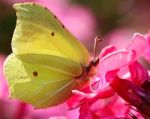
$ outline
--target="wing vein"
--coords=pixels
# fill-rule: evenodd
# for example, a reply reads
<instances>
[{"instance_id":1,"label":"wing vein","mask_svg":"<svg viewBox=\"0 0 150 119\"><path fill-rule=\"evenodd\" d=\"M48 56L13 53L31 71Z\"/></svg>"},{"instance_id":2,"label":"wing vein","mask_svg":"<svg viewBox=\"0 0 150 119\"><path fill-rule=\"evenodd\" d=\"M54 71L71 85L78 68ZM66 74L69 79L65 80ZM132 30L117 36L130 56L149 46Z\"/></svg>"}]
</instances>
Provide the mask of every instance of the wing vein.
<instances>
[{"instance_id":1,"label":"wing vein","mask_svg":"<svg viewBox=\"0 0 150 119\"><path fill-rule=\"evenodd\" d=\"M40 102L37 103L40 104L41 104L52 98L56 95L62 90L73 82L73 80L69 82L65 85L59 89L52 95L48 98L40 101ZM48 95L50 94L45 94Z\"/></svg>"}]
</instances>

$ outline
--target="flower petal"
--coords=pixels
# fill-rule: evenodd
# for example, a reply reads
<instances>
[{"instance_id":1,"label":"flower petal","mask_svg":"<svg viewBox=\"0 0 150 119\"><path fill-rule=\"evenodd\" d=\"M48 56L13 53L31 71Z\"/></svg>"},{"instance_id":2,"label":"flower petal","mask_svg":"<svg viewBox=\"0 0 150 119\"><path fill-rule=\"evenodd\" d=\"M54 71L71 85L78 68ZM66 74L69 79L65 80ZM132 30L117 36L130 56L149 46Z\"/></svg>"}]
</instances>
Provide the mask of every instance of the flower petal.
<instances>
[{"instance_id":1,"label":"flower petal","mask_svg":"<svg viewBox=\"0 0 150 119\"><path fill-rule=\"evenodd\" d=\"M136 58L140 57L145 51L148 46L148 43L145 37L144 36L144 35L137 33L135 33L131 41L126 49L129 51L133 51L132 50L136 51Z\"/></svg>"},{"instance_id":2,"label":"flower petal","mask_svg":"<svg viewBox=\"0 0 150 119\"><path fill-rule=\"evenodd\" d=\"M117 50L117 48L115 46L111 45L104 47L101 52L99 56L99 60L100 59L105 56L109 54L110 53L111 53Z\"/></svg>"},{"instance_id":3,"label":"flower petal","mask_svg":"<svg viewBox=\"0 0 150 119\"><path fill-rule=\"evenodd\" d=\"M133 80L136 85L141 85L145 80L150 79L149 74L148 76L148 71L139 63L136 61L134 62L130 65L129 66L131 76L132 82Z\"/></svg>"},{"instance_id":4,"label":"flower petal","mask_svg":"<svg viewBox=\"0 0 150 119\"><path fill-rule=\"evenodd\" d=\"M150 62L150 30L145 36L148 43L148 47L144 53L143 55L145 59L149 62Z\"/></svg>"},{"instance_id":5,"label":"flower petal","mask_svg":"<svg viewBox=\"0 0 150 119\"><path fill-rule=\"evenodd\" d=\"M82 104L82 106L80 108L80 112L79 119L93 119L92 112L91 111L88 103L86 103Z\"/></svg>"},{"instance_id":6,"label":"flower petal","mask_svg":"<svg viewBox=\"0 0 150 119\"><path fill-rule=\"evenodd\" d=\"M120 50L116 51L107 55L101 59L98 67L98 73L99 73L104 76L105 75L107 71L109 71L121 68L121 67L126 66L131 62L132 62L135 57L135 52L132 52L124 50Z\"/></svg>"}]
</instances>

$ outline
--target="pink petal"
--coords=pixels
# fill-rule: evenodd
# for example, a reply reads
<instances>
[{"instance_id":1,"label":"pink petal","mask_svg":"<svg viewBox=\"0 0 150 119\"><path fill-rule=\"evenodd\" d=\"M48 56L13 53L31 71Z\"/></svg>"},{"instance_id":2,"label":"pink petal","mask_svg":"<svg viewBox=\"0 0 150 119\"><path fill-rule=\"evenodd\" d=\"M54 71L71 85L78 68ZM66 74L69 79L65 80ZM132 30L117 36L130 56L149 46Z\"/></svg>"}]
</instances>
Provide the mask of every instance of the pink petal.
<instances>
[{"instance_id":1,"label":"pink petal","mask_svg":"<svg viewBox=\"0 0 150 119\"><path fill-rule=\"evenodd\" d=\"M140 104L142 103L142 99L140 97L137 92L141 91L140 90L138 86L132 82L128 80L124 79L120 79L116 74L116 76L110 72L112 75L113 78L114 76L114 81L113 79L111 83L110 84L110 85L119 96L120 96L126 101L132 104L133 105L138 103ZM137 102L137 103L135 102L136 100ZM108 75L110 75L109 73Z\"/></svg>"},{"instance_id":2,"label":"pink petal","mask_svg":"<svg viewBox=\"0 0 150 119\"><path fill-rule=\"evenodd\" d=\"M74 95L70 98L67 100L67 104L69 107L69 109L73 109L78 107L81 106L82 103L85 103L83 102L88 100L92 101L96 101L98 99L103 99L111 97L114 95L114 90L113 92L112 87L111 89L107 83L107 86L103 86L105 87L103 89L98 91L99 92L95 92L95 93L90 90L90 86L88 85L81 90L80 91L76 90L73 90Z\"/></svg>"},{"instance_id":3,"label":"pink petal","mask_svg":"<svg viewBox=\"0 0 150 119\"><path fill-rule=\"evenodd\" d=\"M150 32L148 32L145 36L147 40L148 44L148 48L146 50L143 55L145 59L149 62L150 62Z\"/></svg>"},{"instance_id":4,"label":"pink petal","mask_svg":"<svg viewBox=\"0 0 150 119\"><path fill-rule=\"evenodd\" d=\"M107 87L98 93L97 96L96 96L89 101L94 102L95 102L100 99L107 99L113 96L114 96L115 93L113 89L109 86L107 86ZM91 107L91 110L95 110L95 107Z\"/></svg>"},{"instance_id":5,"label":"pink petal","mask_svg":"<svg viewBox=\"0 0 150 119\"><path fill-rule=\"evenodd\" d=\"M124 105L124 101L120 98L118 98L120 97L116 95L112 97L107 99L102 100L98 100L93 103L91 107L92 112L94 112L96 116L97 115L98 117L102 117L99 119L103 118L101 119L119 119L119 117L124 117L126 116L126 112L128 108L128 106L126 105ZM95 108L93 111L93 107Z\"/></svg>"},{"instance_id":6,"label":"pink petal","mask_svg":"<svg viewBox=\"0 0 150 119\"><path fill-rule=\"evenodd\" d=\"M137 33L135 33L131 41L126 49L130 51L134 50L135 52L136 50L136 58L140 57L145 51L148 46L148 43L145 38L144 35Z\"/></svg>"},{"instance_id":7,"label":"pink petal","mask_svg":"<svg viewBox=\"0 0 150 119\"><path fill-rule=\"evenodd\" d=\"M80 112L79 119L93 119L92 112L91 111L88 103L86 103L82 104L82 106L80 108Z\"/></svg>"},{"instance_id":8,"label":"pink petal","mask_svg":"<svg viewBox=\"0 0 150 119\"><path fill-rule=\"evenodd\" d=\"M100 59L105 56L108 55L108 54L113 52L117 50L117 48L115 46L111 45L104 47L101 52L99 56Z\"/></svg>"},{"instance_id":9,"label":"pink petal","mask_svg":"<svg viewBox=\"0 0 150 119\"><path fill-rule=\"evenodd\" d=\"M107 55L101 59L98 67L98 73L99 73L103 76L105 75L107 71L109 71L121 68L121 67L126 66L131 62L132 62L135 57L135 52L127 51L123 50L120 50L116 51Z\"/></svg>"},{"instance_id":10,"label":"pink petal","mask_svg":"<svg viewBox=\"0 0 150 119\"><path fill-rule=\"evenodd\" d=\"M67 113L67 119L78 119L79 115L79 108L72 110L68 110Z\"/></svg>"},{"instance_id":11,"label":"pink petal","mask_svg":"<svg viewBox=\"0 0 150 119\"><path fill-rule=\"evenodd\" d=\"M108 71L105 76L105 78L107 82L111 82L116 78L117 74L119 71L119 69L116 70Z\"/></svg>"},{"instance_id":12,"label":"pink petal","mask_svg":"<svg viewBox=\"0 0 150 119\"><path fill-rule=\"evenodd\" d=\"M147 49L144 53L143 56L150 64L150 44L148 49L147 47Z\"/></svg>"},{"instance_id":13,"label":"pink petal","mask_svg":"<svg viewBox=\"0 0 150 119\"><path fill-rule=\"evenodd\" d=\"M83 100L85 97L84 95L83 97L84 93L83 95L75 94L73 95L67 100L67 104L69 107L69 109L73 109L79 107L83 101ZM82 91L80 92L87 93L91 93L89 86L90 85L87 85L83 86L83 88L78 92Z\"/></svg>"},{"instance_id":14,"label":"pink petal","mask_svg":"<svg viewBox=\"0 0 150 119\"><path fill-rule=\"evenodd\" d=\"M74 109L80 106L82 101L83 101L84 97L82 96L80 96L76 94L77 95L74 95L70 98L68 99L67 104L69 107L69 109Z\"/></svg>"},{"instance_id":15,"label":"pink petal","mask_svg":"<svg viewBox=\"0 0 150 119\"><path fill-rule=\"evenodd\" d=\"M129 67L131 73L131 77L132 81L134 81L135 84L140 85L145 81L145 80L150 79L149 74L148 76L148 71L139 63L136 61L132 63Z\"/></svg>"},{"instance_id":16,"label":"pink petal","mask_svg":"<svg viewBox=\"0 0 150 119\"><path fill-rule=\"evenodd\" d=\"M49 119L67 119L67 117L63 116L52 116L54 117L49 117Z\"/></svg>"}]
</instances>

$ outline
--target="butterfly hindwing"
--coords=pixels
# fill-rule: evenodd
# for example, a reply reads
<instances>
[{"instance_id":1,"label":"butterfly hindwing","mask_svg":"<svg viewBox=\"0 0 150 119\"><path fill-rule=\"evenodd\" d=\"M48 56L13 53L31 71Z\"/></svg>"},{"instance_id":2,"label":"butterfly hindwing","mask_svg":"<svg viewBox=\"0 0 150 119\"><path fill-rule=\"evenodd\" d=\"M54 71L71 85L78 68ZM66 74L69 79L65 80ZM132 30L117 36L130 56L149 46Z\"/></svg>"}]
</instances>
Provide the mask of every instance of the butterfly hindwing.
<instances>
[{"instance_id":1,"label":"butterfly hindwing","mask_svg":"<svg viewBox=\"0 0 150 119\"><path fill-rule=\"evenodd\" d=\"M62 103L63 102L71 95L71 92L73 88L78 88L79 85L73 75L78 75L81 73L82 69L78 68L78 65L74 62L61 58L51 56L43 55L38 55L32 54L34 55L18 55L20 56L11 55L7 58L7 62L5 65L5 75L9 82L10 88L11 97L14 98L18 97L17 98L25 102L27 102L33 104L36 108L41 107L39 108L47 107ZM43 58L45 59L42 63L41 60ZM73 67L72 71L71 72L70 67ZM81 70L76 70L76 69L80 69Z\"/></svg>"}]
</instances>

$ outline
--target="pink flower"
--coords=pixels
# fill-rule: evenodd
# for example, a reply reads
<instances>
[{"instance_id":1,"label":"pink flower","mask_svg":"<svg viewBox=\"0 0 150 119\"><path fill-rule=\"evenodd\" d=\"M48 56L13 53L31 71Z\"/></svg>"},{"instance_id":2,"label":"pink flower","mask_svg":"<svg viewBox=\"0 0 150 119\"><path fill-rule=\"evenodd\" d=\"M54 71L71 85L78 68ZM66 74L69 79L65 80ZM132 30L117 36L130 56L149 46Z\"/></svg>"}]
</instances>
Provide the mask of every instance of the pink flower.
<instances>
[{"instance_id":1,"label":"pink flower","mask_svg":"<svg viewBox=\"0 0 150 119\"><path fill-rule=\"evenodd\" d=\"M137 60L145 51L148 46L147 44L147 40L145 39L144 35L138 34L134 34L134 35L128 46L124 49L117 50L113 50L111 53L111 51L102 58L101 57L102 53L100 56L101 59L99 65L98 69L98 73L102 75L105 75L107 71L109 71L122 68L129 65L129 64L135 60ZM101 52L104 54L106 53L104 52L108 52L107 50L109 49L105 49ZM114 47L116 46L110 46L114 48L112 49L118 49Z\"/></svg>"},{"instance_id":2,"label":"pink flower","mask_svg":"<svg viewBox=\"0 0 150 119\"><path fill-rule=\"evenodd\" d=\"M122 97L122 98L133 106L136 107L137 112L140 112L143 117L146 118L150 117L150 113L146 110L150 110L150 104L149 99L150 101L150 95L148 86L150 86L150 79L148 73L148 72L143 66L138 63L138 58L144 54L148 47L148 42L143 35L135 34L134 38L133 39L126 49L126 50L135 52L135 55L131 61L126 65L122 67L114 68L114 71L107 72L105 78L109 81L111 82L110 85L118 95ZM121 79L119 75L118 74L121 69L122 71L122 68L128 68L128 70L130 70L125 73L130 73L130 76L126 77ZM147 86L142 86L145 85ZM116 64L115 66L117 66Z\"/></svg>"},{"instance_id":3,"label":"pink flower","mask_svg":"<svg viewBox=\"0 0 150 119\"><path fill-rule=\"evenodd\" d=\"M130 68L131 77L134 79L130 80L126 79L121 79L121 78L117 76L117 74L111 72L111 78L113 77L113 80L110 85L112 85L111 86L119 96L120 96L131 105L131 106L136 107L136 111L140 113L145 118L149 118L150 116L150 112L147 110L150 110L150 87L149 89L150 83L150 78L148 74L148 73L144 67L137 62L134 62L129 66ZM134 70L133 72L133 68L134 66ZM109 76L110 78L110 73ZM112 76L114 75L114 77Z\"/></svg>"},{"instance_id":4,"label":"pink flower","mask_svg":"<svg viewBox=\"0 0 150 119\"><path fill-rule=\"evenodd\" d=\"M93 108L94 103L98 101L102 102L102 99L110 98L114 95L114 91L109 87L109 83L112 88L112 84L115 80L115 79L112 74L115 74L122 77L126 77L131 80L132 80L134 72L134 71L130 70L132 66L145 51L148 46L147 44L147 40L145 39L144 35L138 34L134 34L134 35L131 41L128 46L124 49L116 50L118 49L114 46L108 46L102 50L101 54L99 56L100 61L97 70L98 70L96 76L93 77L93 82L91 86L87 86L79 91L73 91L74 95L69 101L68 99L68 104L71 108L80 107L79 113L80 112L79 118L84 119L89 118L87 119L97 118L94 116L102 117L101 111L103 110L103 114L107 113L104 117L110 118L110 117L114 118L118 118L122 116L127 117L128 113L130 113L130 109L128 105L124 107L124 104L120 102L121 106L124 110L122 114L117 112L116 111L114 107L114 110L105 110L105 108L99 108L102 106L98 106L97 110L96 107ZM100 87L103 89L95 91L94 90L95 84L99 86L95 86L97 87L102 86ZM141 80L141 75L137 77ZM132 75L126 75L130 73L132 73ZM112 105L110 105L109 109L111 109ZM124 95L123 99L125 98L126 102L127 101ZM102 82L102 83L100 86L100 82ZM120 88L122 84L121 83ZM108 114L111 113L110 115Z\"/></svg>"},{"instance_id":5,"label":"pink flower","mask_svg":"<svg viewBox=\"0 0 150 119\"><path fill-rule=\"evenodd\" d=\"M135 56L128 65L121 67L119 67L116 65L118 68L114 68L114 70L117 69L116 71L107 72L106 79L111 82L110 84L111 86L118 94L120 96L129 103L133 106L136 107L137 111L141 113L144 118L146 118L150 117L150 113L146 110L150 110L150 101L149 103L150 97L149 88L148 88L150 85L150 79L148 73L148 71L140 64L138 62L139 57L143 55L144 57L146 54L147 58L149 55L147 54L149 49L149 35L145 36L137 34L136 33L133 39L129 45L127 46L126 50L135 52ZM130 76L122 78L119 76L119 72L124 68L128 68L128 70L126 70L126 73L130 74ZM115 75L115 77L112 76ZM103 67L102 65L101 67Z\"/></svg>"}]
</instances>

